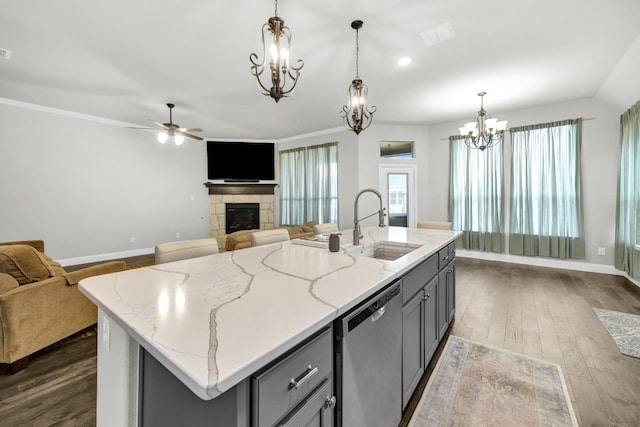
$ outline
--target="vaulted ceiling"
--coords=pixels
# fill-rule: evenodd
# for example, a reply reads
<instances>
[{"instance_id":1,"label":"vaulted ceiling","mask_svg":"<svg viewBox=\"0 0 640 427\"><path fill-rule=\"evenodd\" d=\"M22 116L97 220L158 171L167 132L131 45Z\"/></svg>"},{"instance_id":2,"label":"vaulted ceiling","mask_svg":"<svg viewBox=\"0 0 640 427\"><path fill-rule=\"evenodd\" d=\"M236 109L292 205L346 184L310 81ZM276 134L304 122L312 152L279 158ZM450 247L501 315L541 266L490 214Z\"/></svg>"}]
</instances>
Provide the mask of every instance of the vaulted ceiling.
<instances>
[{"instance_id":1,"label":"vaulted ceiling","mask_svg":"<svg viewBox=\"0 0 640 427\"><path fill-rule=\"evenodd\" d=\"M346 1L280 0L277 13L292 30L292 58L305 61L295 93L277 103L260 93L250 70L249 53L261 53L261 27L274 12L273 0L94 1L62 0L24 0L7 2L0 9L0 48L11 50L11 59L0 59L0 97L102 117L134 125L149 126L147 119L168 121L167 101L176 104L173 119L182 126L203 128L205 137L237 139L276 139L343 126L339 113L346 102L346 89L355 75L355 32L349 25L355 18L365 21L360 33L360 76L369 87L369 103L378 106L373 122L421 125L471 119L479 108L478 92L486 91L485 108L498 117L503 112L596 96L622 64L640 64L635 55L640 33L640 3L636 0L548 0L526 1L504 0L352 0ZM456 37L428 47L420 35L424 31L449 22ZM400 56L412 56L412 62L404 68L396 64ZM607 99L622 111L625 101Z\"/></svg>"}]
</instances>

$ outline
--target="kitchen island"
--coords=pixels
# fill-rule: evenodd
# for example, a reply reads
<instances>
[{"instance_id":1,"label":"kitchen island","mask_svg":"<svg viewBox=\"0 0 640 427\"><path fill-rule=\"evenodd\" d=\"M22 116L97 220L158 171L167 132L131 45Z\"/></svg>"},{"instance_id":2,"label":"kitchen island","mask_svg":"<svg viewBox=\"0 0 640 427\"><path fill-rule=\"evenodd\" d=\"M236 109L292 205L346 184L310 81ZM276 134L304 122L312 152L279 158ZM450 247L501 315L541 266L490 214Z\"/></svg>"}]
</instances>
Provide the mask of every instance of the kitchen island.
<instances>
[{"instance_id":1,"label":"kitchen island","mask_svg":"<svg viewBox=\"0 0 640 427\"><path fill-rule=\"evenodd\" d=\"M80 290L99 307L98 372L98 425L136 425L139 418L139 363L141 348L202 401L214 400L229 391L245 393L246 379L315 334L455 240L459 232L449 230L366 227L359 247L346 241L351 232L343 231L343 242L339 253L290 241L93 277L79 282ZM365 248L382 241L415 245L412 251L393 261L379 259L363 254Z\"/></svg>"}]
</instances>

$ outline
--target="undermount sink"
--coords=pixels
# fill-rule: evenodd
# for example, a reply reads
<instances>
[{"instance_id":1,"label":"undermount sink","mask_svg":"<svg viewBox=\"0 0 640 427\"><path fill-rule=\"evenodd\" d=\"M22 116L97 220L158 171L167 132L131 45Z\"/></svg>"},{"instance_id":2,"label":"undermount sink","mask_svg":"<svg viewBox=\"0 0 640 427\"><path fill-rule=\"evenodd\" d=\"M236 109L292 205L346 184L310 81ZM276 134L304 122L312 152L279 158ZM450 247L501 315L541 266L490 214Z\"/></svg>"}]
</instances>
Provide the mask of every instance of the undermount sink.
<instances>
[{"instance_id":1,"label":"undermount sink","mask_svg":"<svg viewBox=\"0 0 640 427\"><path fill-rule=\"evenodd\" d=\"M354 256L360 256L391 261L393 261L421 247L419 244L415 244L387 241L380 241L370 244L356 247L348 252Z\"/></svg>"}]
</instances>

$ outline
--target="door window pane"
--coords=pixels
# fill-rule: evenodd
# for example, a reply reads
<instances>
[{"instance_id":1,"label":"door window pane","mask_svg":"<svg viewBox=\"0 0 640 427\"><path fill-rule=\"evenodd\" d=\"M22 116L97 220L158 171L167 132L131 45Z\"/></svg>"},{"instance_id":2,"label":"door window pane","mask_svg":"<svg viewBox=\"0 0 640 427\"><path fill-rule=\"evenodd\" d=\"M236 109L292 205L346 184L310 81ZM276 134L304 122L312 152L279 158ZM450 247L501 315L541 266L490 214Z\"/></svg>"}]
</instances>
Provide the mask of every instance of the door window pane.
<instances>
[{"instance_id":1,"label":"door window pane","mask_svg":"<svg viewBox=\"0 0 640 427\"><path fill-rule=\"evenodd\" d=\"M388 200L388 211L389 225L407 227L408 223L408 174L404 173L389 173L387 176Z\"/></svg>"}]
</instances>

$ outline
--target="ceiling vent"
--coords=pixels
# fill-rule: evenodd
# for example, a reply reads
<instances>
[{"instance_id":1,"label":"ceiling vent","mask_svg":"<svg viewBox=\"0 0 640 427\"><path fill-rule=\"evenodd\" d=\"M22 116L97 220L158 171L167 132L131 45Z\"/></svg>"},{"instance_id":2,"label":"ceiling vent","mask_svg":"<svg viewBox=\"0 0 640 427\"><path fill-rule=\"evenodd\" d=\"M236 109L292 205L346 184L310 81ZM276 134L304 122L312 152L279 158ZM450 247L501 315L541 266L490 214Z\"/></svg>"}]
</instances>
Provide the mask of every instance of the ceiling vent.
<instances>
[{"instance_id":1,"label":"ceiling vent","mask_svg":"<svg viewBox=\"0 0 640 427\"><path fill-rule=\"evenodd\" d=\"M9 60L11 57L11 51L7 49L0 48L0 58L5 58L3 59Z\"/></svg>"},{"instance_id":2,"label":"ceiling vent","mask_svg":"<svg viewBox=\"0 0 640 427\"><path fill-rule=\"evenodd\" d=\"M420 33L420 37L427 46L431 46L445 41L454 38L455 34L453 28L449 22L447 22L426 30Z\"/></svg>"}]
</instances>

